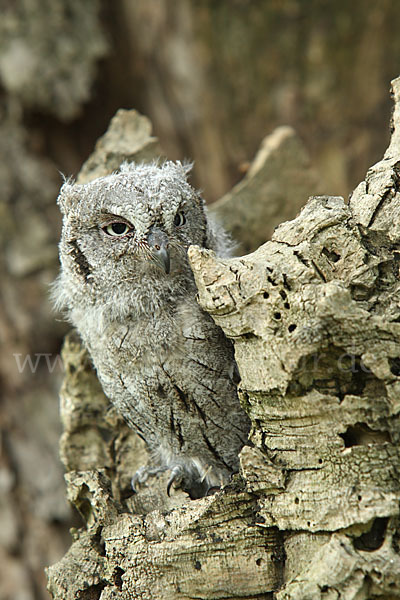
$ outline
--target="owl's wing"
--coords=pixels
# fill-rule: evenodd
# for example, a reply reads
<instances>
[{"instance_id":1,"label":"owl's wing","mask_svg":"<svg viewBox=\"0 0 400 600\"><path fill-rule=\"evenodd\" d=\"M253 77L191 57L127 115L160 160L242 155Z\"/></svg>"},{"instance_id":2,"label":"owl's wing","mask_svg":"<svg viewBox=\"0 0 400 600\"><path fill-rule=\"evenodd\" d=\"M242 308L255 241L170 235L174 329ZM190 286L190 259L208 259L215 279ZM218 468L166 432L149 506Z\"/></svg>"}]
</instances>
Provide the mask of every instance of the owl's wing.
<instances>
[{"instance_id":1,"label":"owl's wing","mask_svg":"<svg viewBox=\"0 0 400 600\"><path fill-rule=\"evenodd\" d=\"M210 317L199 308L195 310L191 304L190 311L183 313L182 328L179 346L163 367L169 374L175 385L190 407L194 407L200 417L199 422L202 428L201 435L207 438L205 443L213 447L217 446L223 459L230 464L236 464L238 450L246 442L250 425L248 417L240 405L237 392L237 371L232 344ZM223 455L226 446L226 456Z\"/></svg>"}]
</instances>

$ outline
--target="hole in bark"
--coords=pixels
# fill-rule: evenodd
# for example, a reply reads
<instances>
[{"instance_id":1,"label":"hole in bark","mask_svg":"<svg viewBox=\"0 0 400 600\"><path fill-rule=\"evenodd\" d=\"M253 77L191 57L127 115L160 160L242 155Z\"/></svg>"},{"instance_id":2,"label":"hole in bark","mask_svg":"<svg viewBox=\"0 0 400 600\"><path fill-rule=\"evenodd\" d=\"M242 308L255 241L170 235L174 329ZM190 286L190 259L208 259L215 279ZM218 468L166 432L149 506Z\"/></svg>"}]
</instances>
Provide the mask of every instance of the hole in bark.
<instances>
[{"instance_id":1,"label":"hole in bark","mask_svg":"<svg viewBox=\"0 0 400 600\"><path fill-rule=\"evenodd\" d=\"M390 289L396 282L398 279L398 260L388 260L390 261L380 263L378 266L378 270L379 274L376 287L377 291L382 291Z\"/></svg>"},{"instance_id":2,"label":"hole in bark","mask_svg":"<svg viewBox=\"0 0 400 600\"><path fill-rule=\"evenodd\" d=\"M267 279L270 284L271 282L271 285L276 286L278 285L274 279L270 276L268 276Z\"/></svg>"},{"instance_id":3,"label":"hole in bark","mask_svg":"<svg viewBox=\"0 0 400 600\"><path fill-rule=\"evenodd\" d=\"M288 327L288 331L291 332L293 332L296 328L297 327L296 324L290 324Z\"/></svg>"},{"instance_id":4,"label":"hole in bark","mask_svg":"<svg viewBox=\"0 0 400 600\"><path fill-rule=\"evenodd\" d=\"M85 494L89 494L89 489L87 485L83 484L78 497L75 503L77 509L83 518L86 523L88 522L92 512L92 506L88 498L85 497Z\"/></svg>"},{"instance_id":5,"label":"hole in bark","mask_svg":"<svg viewBox=\"0 0 400 600\"><path fill-rule=\"evenodd\" d=\"M113 575L113 581L116 587L117 587L121 592L123 583L122 578L125 572L122 568L118 567L115 568Z\"/></svg>"},{"instance_id":6,"label":"hole in bark","mask_svg":"<svg viewBox=\"0 0 400 600\"><path fill-rule=\"evenodd\" d=\"M289 302L285 302L284 304L284 308L286 309L290 309L290 305Z\"/></svg>"},{"instance_id":7,"label":"hole in bark","mask_svg":"<svg viewBox=\"0 0 400 600\"><path fill-rule=\"evenodd\" d=\"M345 432L339 435L344 441L346 448L359 445L380 444L391 441L389 433L385 431L373 430L367 425L364 423L356 423L355 425L349 426Z\"/></svg>"},{"instance_id":8,"label":"hole in bark","mask_svg":"<svg viewBox=\"0 0 400 600\"><path fill-rule=\"evenodd\" d=\"M319 464L322 464L323 462L324 461L320 458L318 461Z\"/></svg>"},{"instance_id":9,"label":"hole in bark","mask_svg":"<svg viewBox=\"0 0 400 600\"><path fill-rule=\"evenodd\" d=\"M286 293L284 290L280 290L280 292L279 293L283 300L285 300L287 298L287 294Z\"/></svg>"},{"instance_id":10,"label":"hole in bark","mask_svg":"<svg viewBox=\"0 0 400 600\"><path fill-rule=\"evenodd\" d=\"M351 295L354 300L360 300L358 301L367 300L372 296L372 288L369 288L360 284L356 284L356 285L351 284L350 289Z\"/></svg>"},{"instance_id":11,"label":"hole in bark","mask_svg":"<svg viewBox=\"0 0 400 600\"><path fill-rule=\"evenodd\" d=\"M264 299L268 299L269 298L269 294L268 292L264 292L263 295Z\"/></svg>"},{"instance_id":12,"label":"hole in bark","mask_svg":"<svg viewBox=\"0 0 400 600\"><path fill-rule=\"evenodd\" d=\"M104 540L101 535L101 533L97 533L93 538L93 544L96 545L96 548L100 556L106 556L106 549Z\"/></svg>"},{"instance_id":13,"label":"hole in bark","mask_svg":"<svg viewBox=\"0 0 400 600\"><path fill-rule=\"evenodd\" d=\"M106 583L102 581L95 585L93 585L80 592L79 596L79 600L99 600L101 596L102 592L106 586Z\"/></svg>"},{"instance_id":14,"label":"hole in bark","mask_svg":"<svg viewBox=\"0 0 400 600\"><path fill-rule=\"evenodd\" d=\"M396 376L400 376L400 358L398 357L394 358L389 358L389 362L390 368L391 373Z\"/></svg>"},{"instance_id":15,"label":"hole in bark","mask_svg":"<svg viewBox=\"0 0 400 600\"><path fill-rule=\"evenodd\" d=\"M338 253L332 250L330 250L325 247L322 250L322 254L326 256L327 257L329 261L334 262L334 263L339 261L341 257Z\"/></svg>"},{"instance_id":16,"label":"hole in bark","mask_svg":"<svg viewBox=\"0 0 400 600\"><path fill-rule=\"evenodd\" d=\"M344 348L329 346L321 352L302 357L289 388L289 393L295 395L302 395L310 390L315 389L321 393L336 396L341 402L346 395L364 396L376 400L387 396L386 388L383 381L379 380L362 361L360 356L348 353Z\"/></svg>"},{"instance_id":17,"label":"hole in bark","mask_svg":"<svg viewBox=\"0 0 400 600\"><path fill-rule=\"evenodd\" d=\"M256 339L257 337L256 335L250 332L243 334L243 338L247 340Z\"/></svg>"},{"instance_id":18,"label":"hole in bark","mask_svg":"<svg viewBox=\"0 0 400 600\"><path fill-rule=\"evenodd\" d=\"M295 500L295 504L299 504L300 501L298 497L296 497Z\"/></svg>"},{"instance_id":19,"label":"hole in bark","mask_svg":"<svg viewBox=\"0 0 400 600\"><path fill-rule=\"evenodd\" d=\"M257 566L260 566L262 563L262 558L258 558L257 560L256 558L256 562Z\"/></svg>"},{"instance_id":20,"label":"hole in bark","mask_svg":"<svg viewBox=\"0 0 400 600\"><path fill-rule=\"evenodd\" d=\"M286 274L283 274L283 284L285 288L289 291L291 290L291 286L288 281L287 278Z\"/></svg>"},{"instance_id":21,"label":"hole in bark","mask_svg":"<svg viewBox=\"0 0 400 600\"><path fill-rule=\"evenodd\" d=\"M72 364L71 363L68 367L68 372L71 376L76 371L76 367Z\"/></svg>"},{"instance_id":22,"label":"hole in bark","mask_svg":"<svg viewBox=\"0 0 400 600\"><path fill-rule=\"evenodd\" d=\"M201 570L202 566L200 561L197 560L194 565L194 568L197 570Z\"/></svg>"},{"instance_id":23,"label":"hole in bark","mask_svg":"<svg viewBox=\"0 0 400 600\"><path fill-rule=\"evenodd\" d=\"M283 573L287 556L286 554L284 542L284 535L282 531L277 530L274 526L270 531L275 531L276 536L275 540L276 544L273 551L271 555L271 561L276 564L280 571L278 572ZM273 594L273 598L276 596Z\"/></svg>"},{"instance_id":24,"label":"hole in bark","mask_svg":"<svg viewBox=\"0 0 400 600\"><path fill-rule=\"evenodd\" d=\"M365 533L354 539L353 544L356 549L359 550L370 552L377 550L381 547L384 541L388 522L388 518L387 517L383 518L376 518L373 522L371 527L369 531Z\"/></svg>"},{"instance_id":25,"label":"hole in bark","mask_svg":"<svg viewBox=\"0 0 400 600\"><path fill-rule=\"evenodd\" d=\"M264 523L265 523L265 517L261 516L259 516L257 520L259 521L257 522Z\"/></svg>"},{"instance_id":26,"label":"hole in bark","mask_svg":"<svg viewBox=\"0 0 400 600\"><path fill-rule=\"evenodd\" d=\"M274 316L274 318L279 320L280 318L281 320L281 313L279 312L275 312L273 316Z\"/></svg>"}]
</instances>

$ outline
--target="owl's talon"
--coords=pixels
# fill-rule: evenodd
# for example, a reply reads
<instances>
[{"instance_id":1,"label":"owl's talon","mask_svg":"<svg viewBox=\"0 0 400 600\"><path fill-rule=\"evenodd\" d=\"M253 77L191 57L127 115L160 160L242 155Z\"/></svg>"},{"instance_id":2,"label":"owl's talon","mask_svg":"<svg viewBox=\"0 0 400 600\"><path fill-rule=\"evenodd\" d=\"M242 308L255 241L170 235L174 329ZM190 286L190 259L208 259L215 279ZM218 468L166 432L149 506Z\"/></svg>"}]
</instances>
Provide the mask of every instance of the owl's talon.
<instances>
[{"instance_id":1,"label":"owl's talon","mask_svg":"<svg viewBox=\"0 0 400 600\"><path fill-rule=\"evenodd\" d=\"M141 466L136 472L133 476L131 480L131 486L132 490L136 493L138 492L137 485L137 484L141 484L145 482L146 481L148 477L147 468L146 466Z\"/></svg>"},{"instance_id":2,"label":"owl's talon","mask_svg":"<svg viewBox=\"0 0 400 600\"><path fill-rule=\"evenodd\" d=\"M136 472L133 476L131 480L131 487L134 493L138 493L137 484L142 484L146 482L148 478L156 475L166 470L166 467L157 467L141 466Z\"/></svg>"},{"instance_id":3,"label":"owl's talon","mask_svg":"<svg viewBox=\"0 0 400 600\"><path fill-rule=\"evenodd\" d=\"M211 496L220 491L221 488L218 486L212 486L207 489L206 496Z\"/></svg>"},{"instance_id":4,"label":"owl's talon","mask_svg":"<svg viewBox=\"0 0 400 600\"><path fill-rule=\"evenodd\" d=\"M171 475L167 485L167 494L170 498L170 494L171 486L175 483L179 485L182 481L183 475L183 468L179 465L174 467L171 471Z\"/></svg>"}]
</instances>

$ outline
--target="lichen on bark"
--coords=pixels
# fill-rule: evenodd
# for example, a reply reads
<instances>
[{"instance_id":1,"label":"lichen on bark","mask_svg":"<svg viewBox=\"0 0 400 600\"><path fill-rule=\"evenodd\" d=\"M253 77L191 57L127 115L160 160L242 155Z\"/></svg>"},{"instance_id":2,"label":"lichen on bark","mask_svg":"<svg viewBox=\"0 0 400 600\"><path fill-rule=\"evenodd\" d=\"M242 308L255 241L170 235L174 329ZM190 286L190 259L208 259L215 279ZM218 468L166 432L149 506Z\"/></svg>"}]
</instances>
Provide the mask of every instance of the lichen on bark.
<instances>
[{"instance_id":1,"label":"lichen on bark","mask_svg":"<svg viewBox=\"0 0 400 600\"><path fill-rule=\"evenodd\" d=\"M76 532L71 549L61 561L48 569L49 588L54 598L158 598L188 600L192 598L275 598L279 600L340 598L345 599L400 598L399 510L400 366L399 244L400 238L397 215L400 210L398 179L400 160L400 78L392 82L395 104L392 141L382 161L371 168L348 202L333 196L313 196L295 219L279 225L271 240L247 256L221 260L209 251L192 246L189 254L199 293L199 302L233 342L241 378L240 398L253 423L249 444L241 451L241 473L216 495L191 502L181 491L168 500L163 479L150 483L135 496L129 496L129 473L143 457L143 448L136 444L133 434L110 411L78 340L70 338L65 347L66 378L62 393L64 432L62 457L69 471L67 479L69 497L84 517L85 527ZM261 201L254 187L254 202Z\"/></svg>"}]
</instances>

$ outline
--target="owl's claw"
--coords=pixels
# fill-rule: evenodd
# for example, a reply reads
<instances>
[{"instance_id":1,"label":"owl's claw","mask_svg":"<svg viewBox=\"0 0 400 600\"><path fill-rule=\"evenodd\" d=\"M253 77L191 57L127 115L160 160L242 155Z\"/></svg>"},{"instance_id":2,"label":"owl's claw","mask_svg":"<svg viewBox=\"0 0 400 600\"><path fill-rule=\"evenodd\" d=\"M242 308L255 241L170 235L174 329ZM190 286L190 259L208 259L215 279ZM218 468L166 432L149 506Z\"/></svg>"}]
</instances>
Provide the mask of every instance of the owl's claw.
<instances>
[{"instance_id":1,"label":"owl's claw","mask_svg":"<svg viewBox=\"0 0 400 600\"><path fill-rule=\"evenodd\" d=\"M143 483L147 480L148 476L147 469L145 466L140 467L133 476L131 480L131 486L132 490L136 493L138 492L137 485Z\"/></svg>"},{"instance_id":2,"label":"owl's claw","mask_svg":"<svg viewBox=\"0 0 400 600\"><path fill-rule=\"evenodd\" d=\"M170 496L170 492L171 486L175 483L179 485L182 481L184 472L182 466L178 465L171 470L171 475L167 485L167 495Z\"/></svg>"},{"instance_id":3,"label":"owl's claw","mask_svg":"<svg viewBox=\"0 0 400 600\"><path fill-rule=\"evenodd\" d=\"M221 488L218 486L212 486L207 489L206 496L211 496L220 491Z\"/></svg>"},{"instance_id":4,"label":"owl's claw","mask_svg":"<svg viewBox=\"0 0 400 600\"><path fill-rule=\"evenodd\" d=\"M165 471L167 469L164 467L157 467L141 466L136 472L133 476L131 480L131 487L134 492L138 494L137 484L142 484L146 482L149 477L154 476L161 472Z\"/></svg>"}]
</instances>

